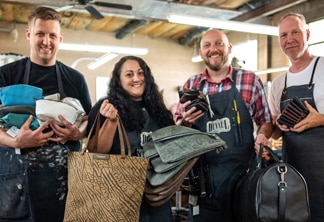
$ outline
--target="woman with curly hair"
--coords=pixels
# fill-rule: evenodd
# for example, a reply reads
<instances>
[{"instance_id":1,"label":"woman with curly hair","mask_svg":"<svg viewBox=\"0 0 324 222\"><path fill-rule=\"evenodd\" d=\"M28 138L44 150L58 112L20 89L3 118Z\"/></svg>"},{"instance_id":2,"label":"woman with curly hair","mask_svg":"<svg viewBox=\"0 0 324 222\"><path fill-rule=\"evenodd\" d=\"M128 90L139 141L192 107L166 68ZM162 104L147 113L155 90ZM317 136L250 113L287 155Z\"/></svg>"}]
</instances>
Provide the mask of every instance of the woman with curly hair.
<instances>
[{"instance_id":1,"label":"woman with curly hair","mask_svg":"<svg viewBox=\"0 0 324 222\"><path fill-rule=\"evenodd\" d=\"M130 143L133 156L137 156L141 152L143 144L146 142L150 133L160 128L174 124L172 113L167 108L164 103L162 95L159 91L153 77L150 69L143 59L135 56L124 56L116 63L112 73L112 77L109 84L109 88L107 97L100 99L93 107L89 114L88 133L95 120L97 113L100 112L100 117L101 127L99 133L97 152L115 154L120 154L120 145L117 131L109 132L101 125L106 124L110 121L116 121L117 114L125 127ZM140 222L164 222L173 221L171 207L171 203L167 202L161 206L157 207L153 207L148 204L147 200L143 197L140 214ZM113 140L111 135L113 134Z\"/></svg>"}]
</instances>

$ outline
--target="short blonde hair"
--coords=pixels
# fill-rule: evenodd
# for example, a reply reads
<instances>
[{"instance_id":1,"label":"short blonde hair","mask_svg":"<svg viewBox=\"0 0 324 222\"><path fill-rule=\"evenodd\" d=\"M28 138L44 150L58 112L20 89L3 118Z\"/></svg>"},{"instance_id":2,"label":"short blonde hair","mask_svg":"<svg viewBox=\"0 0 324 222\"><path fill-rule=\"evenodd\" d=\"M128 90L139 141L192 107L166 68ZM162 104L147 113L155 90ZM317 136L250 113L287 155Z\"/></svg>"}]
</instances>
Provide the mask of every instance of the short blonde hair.
<instances>
[{"instance_id":1,"label":"short blonde hair","mask_svg":"<svg viewBox=\"0 0 324 222\"><path fill-rule=\"evenodd\" d=\"M53 8L47 7L37 7L36 9L32 11L28 17L28 26L31 27L32 23L34 23L37 19L48 20L53 20L58 21L61 26L61 17L59 13L55 10Z\"/></svg>"},{"instance_id":2,"label":"short blonde hair","mask_svg":"<svg viewBox=\"0 0 324 222\"><path fill-rule=\"evenodd\" d=\"M278 23L279 26L282 21L283 20L288 17L296 17L300 19L304 24L306 24L306 20L304 16L304 15L298 13L293 12L289 13L281 17Z\"/></svg>"}]
</instances>

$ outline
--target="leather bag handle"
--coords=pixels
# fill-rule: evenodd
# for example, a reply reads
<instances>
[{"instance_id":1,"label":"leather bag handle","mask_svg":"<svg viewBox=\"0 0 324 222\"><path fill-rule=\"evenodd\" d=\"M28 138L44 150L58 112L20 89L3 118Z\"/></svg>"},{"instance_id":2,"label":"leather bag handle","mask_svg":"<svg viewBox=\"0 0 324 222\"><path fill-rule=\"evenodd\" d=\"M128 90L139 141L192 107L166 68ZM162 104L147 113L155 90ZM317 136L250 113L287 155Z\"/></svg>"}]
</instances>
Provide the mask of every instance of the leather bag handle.
<instances>
[{"instance_id":1,"label":"leather bag handle","mask_svg":"<svg viewBox=\"0 0 324 222\"><path fill-rule=\"evenodd\" d=\"M280 161L278 157L273 151L271 148L263 144L260 144L260 148L259 153L257 156L257 167L255 168L260 169L262 168L261 163L262 165L262 158L263 150L266 149L271 156L275 162L279 163Z\"/></svg>"},{"instance_id":2,"label":"leather bag handle","mask_svg":"<svg viewBox=\"0 0 324 222\"><path fill-rule=\"evenodd\" d=\"M121 150L121 154L122 158L125 158L125 141L127 146L128 152L128 156L131 156L131 149L127 134L126 135L126 131L118 115L117 116L118 126L117 126L119 134L120 146Z\"/></svg>"},{"instance_id":3,"label":"leather bag handle","mask_svg":"<svg viewBox=\"0 0 324 222\"><path fill-rule=\"evenodd\" d=\"M131 148L127 134L125 129L119 116L117 114L117 120L118 124L117 126L119 135L121 154L122 158L125 158L126 154L125 153L125 142L128 150L128 156L131 156ZM93 131L95 128L95 133L93 136L92 141L93 139L92 143L95 147L94 152L96 152L98 141L100 126L100 112L97 113L97 114L94 122L90 129L87 139L82 148L81 153L82 155L87 150L88 144L90 140Z\"/></svg>"},{"instance_id":4,"label":"leather bag handle","mask_svg":"<svg viewBox=\"0 0 324 222\"><path fill-rule=\"evenodd\" d=\"M284 176L287 172L287 166L282 163L277 166L277 170L279 177L280 175L280 180L278 184L278 222L282 222L286 221L285 215L286 211L287 197L287 184L285 181ZM258 158L258 167L260 166L261 168L261 161L263 149L266 149L276 163L280 163L281 162L278 157L273 151L271 148L265 145L261 144L259 153Z\"/></svg>"}]
</instances>

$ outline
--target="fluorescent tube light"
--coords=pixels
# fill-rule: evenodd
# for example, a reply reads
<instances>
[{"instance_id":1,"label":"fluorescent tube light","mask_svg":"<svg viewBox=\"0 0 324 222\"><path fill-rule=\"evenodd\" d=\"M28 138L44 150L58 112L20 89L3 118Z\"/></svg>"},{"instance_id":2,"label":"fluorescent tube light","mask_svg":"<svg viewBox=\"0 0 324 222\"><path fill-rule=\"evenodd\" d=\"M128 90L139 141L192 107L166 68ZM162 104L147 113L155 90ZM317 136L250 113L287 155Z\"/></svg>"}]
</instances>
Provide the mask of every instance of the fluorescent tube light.
<instances>
[{"instance_id":1,"label":"fluorescent tube light","mask_svg":"<svg viewBox=\"0 0 324 222\"><path fill-rule=\"evenodd\" d=\"M80 51L97 52L101 52L105 53L109 52L121 54L138 55L144 55L148 53L148 49L146 48L126 47L110 46L102 45L79 44L69 43L63 43L58 47L62 50Z\"/></svg>"},{"instance_id":2,"label":"fluorescent tube light","mask_svg":"<svg viewBox=\"0 0 324 222\"><path fill-rule=\"evenodd\" d=\"M86 60L90 61L94 61L97 59L95 58L89 58L85 57L87 58L80 58L74 61L71 66L72 68L76 68L76 67L79 63L83 61L88 61Z\"/></svg>"},{"instance_id":3,"label":"fluorescent tube light","mask_svg":"<svg viewBox=\"0 0 324 222\"><path fill-rule=\"evenodd\" d=\"M169 17L169 22L173 23L191 25L195 26L213 28L217 28L226 30L230 30L240 32L244 32L261 34L278 36L279 35L278 30L278 28L274 26L264 25L257 24L245 22L241 22L226 20L221 20L203 17L199 17L180 15L170 14Z\"/></svg>"},{"instance_id":4,"label":"fluorescent tube light","mask_svg":"<svg viewBox=\"0 0 324 222\"><path fill-rule=\"evenodd\" d=\"M191 60L191 61L197 63L195 62L199 62L203 61L203 60L200 55L195 55L197 56L193 56Z\"/></svg>"},{"instance_id":5,"label":"fluorescent tube light","mask_svg":"<svg viewBox=\"0 0 324 222\"><path fill-rule=\"evenodd\" d=\"M272 68L261 70L255 71L255 74L258 75L271 73L280 72L288 71L289 67L290 66L283 66L285 67L280 67Z\"/></svg>"},{"instance_id":6,"label":"fluorescent tube light","mask_svg":"<svg viewBox=\"0 0 324 222\"><path fill-rule=\"evenodd\" d=\"M107 53L105 54L87 65L88 69L95 69L100 66L113 59L119 55L116 53Z\"/></svg>"}]
</instances>

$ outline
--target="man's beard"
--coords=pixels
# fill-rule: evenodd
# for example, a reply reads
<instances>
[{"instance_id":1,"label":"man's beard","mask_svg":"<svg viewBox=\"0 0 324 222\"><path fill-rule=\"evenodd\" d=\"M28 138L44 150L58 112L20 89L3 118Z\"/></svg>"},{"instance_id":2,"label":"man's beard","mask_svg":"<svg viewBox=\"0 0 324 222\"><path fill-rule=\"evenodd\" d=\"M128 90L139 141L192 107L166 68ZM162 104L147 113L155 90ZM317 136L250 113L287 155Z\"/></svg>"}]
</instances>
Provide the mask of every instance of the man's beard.
<instances>
[{"instance_id":1,"label":"man's beard","mask_svg":"<svg viewBox=\"0 0 324 222\"><path fill-rule=\"evenodd\" d=\"M209 64L211 63L207 60L209 59L204 59L204 62L206 66L210 68L210 69L214 71L218 71L221 70L222 67L226 64L228 60L228 56L222 56L222 60L221 63L215 65Z\"/></svg>"}]
</instances>

